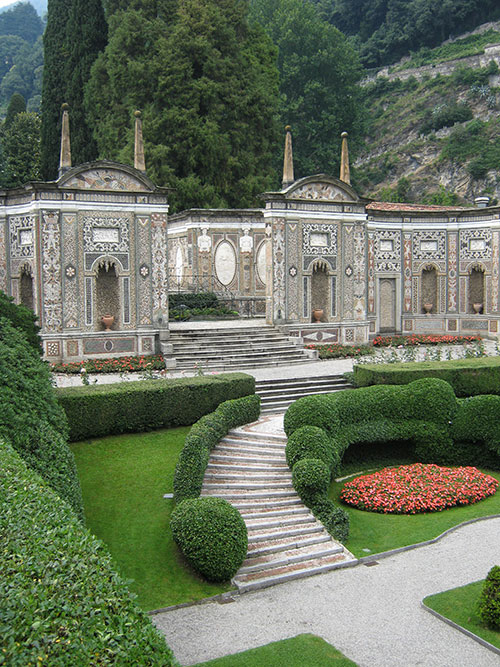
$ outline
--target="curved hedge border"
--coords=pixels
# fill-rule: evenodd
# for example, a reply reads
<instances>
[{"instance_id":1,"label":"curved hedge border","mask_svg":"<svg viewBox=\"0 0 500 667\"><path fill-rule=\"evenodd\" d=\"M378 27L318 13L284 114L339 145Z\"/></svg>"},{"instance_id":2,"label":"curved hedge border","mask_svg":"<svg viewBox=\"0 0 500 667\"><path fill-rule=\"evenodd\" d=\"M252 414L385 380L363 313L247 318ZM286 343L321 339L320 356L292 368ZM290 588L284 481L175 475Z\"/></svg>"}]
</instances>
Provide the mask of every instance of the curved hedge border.
<instances>
[{"instance_id":1,"label":"curved hedge border","mask_svg":"<svg viewBox=\"0 0 500 667\"><path fill-rule=\"evenodd\" d=\"M212 498L199 498L211 449L228 433L231 428L257 420L260 413L260 397L254 394L242 398L226 401L220 405L213 413L206 415L193 425L187 437L176 467L174 477L174 500L177 505L172 515L171 524L174 539L190 564L204 577L216 581L228 580L234 575L242 563L247 551L247 532L243 519L240 523L233 512L237 512L226 500L218 499L214 508ZM215 536L214 531L225 539L221 540Z\"/></svg>"},{"instance_id":2,"label":"curved hedge border","mask_svg":"<svg viewBox=\"0 0 500 667\"><path fill-rule=\"evenodd\" d=\"M388 364L371 364L355 365L353 369L355 385L361 387L379 384L394 385L403 385L425 377L439 378L446 381L452 386L457 397L465 397L486 394L500 394L500 357L486 357L484 358L460 359L447 361L425 362L412 362Z\"/></svg>"},{"instance_id":3,"label":"curved hedge border","mask_svg":"<svg viewBox=\"0 0 500 667\"><path fill-rule=\"evenodd\" d=\"M66 414L70 429L70 440L75 441L108 435L152 430L193 424L202 416L213 411L219 404L228 399L234 399L255 393L255 378L242 372L217 375L187 378L133 382L125 382L103 385L61 388L56 390L56 395Z\"/></svg>"},{"instance_id":4,"label":"curved hedge border","mask_svg":"<svg viewBox=\"0 0 500 667\"><path fill-rule=\"evenodd\" d=\"M216 410L198 420L192 427L187 437L176 466L174 477L174 500L177 504L188 498L196 498L200 495L204 476L210 452L223 437L234 427L258 420L260 412L260 397L254 394L237 399L226 401L218 406Z\"/></svg>"},{"instance_id":5,"label":"curved hedge border","mask_svg":"<svg viewBox=\"0 0 500 667\"><path fill-rule=\"evenodd\" d=\"M407 385L393 386L375 386L329 394L304 397L290 406L285 415L284 428L288 438L286 454L295 488L305 503L323 523L327 522L329 532L342 541L340 534L347 536L345 512L328 498L324 490L325 468L333 475L349 444L385 442L406 440L414 443L417 456L424 462L452 465L476 465L480 462L492 468L500 469L500 396L477 396L462 400L456 398L452 388L447 382L437 378L423 378Z\"/></svg>"},{"instance_id":6,"label":"curved hedge border","mask_svg":"<svg viewBox=\"0 0 500 667\"><path fill-rule=\"evenodd\" d=\"M70 507L55 494L36 473L28 468L9 444L0 444L0 557L1 561L0 594L2 605L0 616L0 630L2 638L1 663L21 667L31 664L49 664L55 667L71 665L129 665L162 666L178 665L163 638L152 624L147 614L138 607L124 580L115 571L111 558L100 541L84 528Z\"/></svg>"}]
</instances>

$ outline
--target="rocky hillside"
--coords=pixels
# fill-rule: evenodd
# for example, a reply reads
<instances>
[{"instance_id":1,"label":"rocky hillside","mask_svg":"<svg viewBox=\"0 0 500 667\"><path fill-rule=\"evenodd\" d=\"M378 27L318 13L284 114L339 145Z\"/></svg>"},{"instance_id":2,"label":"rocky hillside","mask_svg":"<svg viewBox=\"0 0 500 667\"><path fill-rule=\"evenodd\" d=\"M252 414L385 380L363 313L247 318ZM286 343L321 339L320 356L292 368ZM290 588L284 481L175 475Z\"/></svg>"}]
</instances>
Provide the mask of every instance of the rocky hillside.
<instances>
[{"instance_id":1,"label":"rocky hillside","mask_svg":"<svg viewBox=\"0 0 500 667\"><path fill-rule=\"evenodd\" d=\"M360 192L380 200L443 204L473 204L475 197L487 194L493 203L500 200L500 122L498 118L500 105L500 24L489 24L470 34L446 43L434 50L424 49L390 68L386 68L364 82L369 118L365 149L355 161L353 183Z\"/></svg>"}]
</instances>

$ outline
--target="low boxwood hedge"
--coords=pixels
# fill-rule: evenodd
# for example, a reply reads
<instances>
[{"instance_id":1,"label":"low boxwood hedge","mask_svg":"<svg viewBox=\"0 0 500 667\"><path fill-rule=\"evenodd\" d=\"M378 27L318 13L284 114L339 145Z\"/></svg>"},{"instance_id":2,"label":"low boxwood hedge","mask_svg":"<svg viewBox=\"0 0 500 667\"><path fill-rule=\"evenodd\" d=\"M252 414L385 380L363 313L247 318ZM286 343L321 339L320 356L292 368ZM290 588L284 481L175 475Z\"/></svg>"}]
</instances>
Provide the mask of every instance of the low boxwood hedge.
<instances>
[{"instance_id":1,"label":"low boxwood hedge","mask_svg":"<svg viewBox=\"0 0 500 667\"><path fill-rule=\"evenodd\" d=\"M213 411L221 403L229 399L234 399L255 393L255 378L243 373L230 373L218 375L164 380L163 379L90 386L73 387L57 389L57 397L66 414L70 429L70 440L74 441L127 432L136 432L194 424L201 416Z\"/></svg>"},{"instance_id":2,"label":"low boxwood hedge","mask_svg":"<svg viewBox=\"0 0 500 667\"><path fill-rule=\"evenodd\" d=\"M207 580L218 582L229 581L242 564L247 554L248 541L246 525L238 510L225 500L217 497L187 498L175 508L171 517L171 527L174 540L191 566Z\"/></svg>"},{"instance_id":3,"label":"low boxwood hedge","mask_svg":"<svg viewBox=\"0 0 500 667\"><path fill-rule=\"evenodd\" d=\"M324 430L314 426L303 426L292 433L288 439L285 452L288 465L292 470L297 462L303 459L319 459L323 461L331 472L336 472L339 462L339 455L332 438Z\"/></svg>"},{"instance_id":4,"label":"low boxwood hedge","mask_svg":"<svg viewBox=\"0 0 500 667\"><path fill-rule=\"evenodd\" d=\"M308 507L312 507L317 499L327 495L331 477L330 470L323 460L313 458L305 458L300 460L293 466L292 475L293 486L303 501Z\"/></svg>"},{"instance_id":5,"label":"low boxwood hedge","mask_svg":"<svg viewBox=\"0 0 500 667\"><path fill-rule=\"evenodd\" d=\"M257 420L260 413L260 397L255 394L237 399L226 401L218 406L214 412L201 418L192 427L187 437L176 466L174 477L174 499L177 504L187 498L195 498L200 495L204 476L210 452L222 437L226 435L231 428Z\"/></svg>"},{"instance_id":6,"label":"low boxwood hedge","mask_svg":"<svg viewBox=\"0 0 500 667\"><path fill-rule=\"evenodd\" d=\"M407 384L423 377L430 377L442 379L452 385L456 397L465 397L486 394L500 394L500 357L484 357L478 358L430 362L412 362L388 364L367 364L354 366L354 380L357 387L363 387L377 384L398 385Z\"/></svg>"},{"instance_id":7,"label":"low boxwood hedge","mask_svg":"<svg viewBox=\"0 0 500 667\"><path fill-rule=\"evenodd\" d=\"M500 630L500 566L493 566L487 576L482 589L479 600L479 614L482 621L490 628L496 630Z\"/></svg>"},{"instance_id":8,"label":"low boxwood hedge","mask_svg":"<svg viewBox=\"0 0 500 667\"><path fill-rule=\"evenodd\" d=\"M124 580L115 570L110 557L103 544L84 528L69 505L58 497L39 475L29 469L9 444L0 442L0 558L1 562L0 595L1 600L0 629L2 640L0 664L20 667L45 664L57 667L72 665L137 665L164 666L177 665L171 651L146 614L137 605Z\"/></svg>"}]
</instances>

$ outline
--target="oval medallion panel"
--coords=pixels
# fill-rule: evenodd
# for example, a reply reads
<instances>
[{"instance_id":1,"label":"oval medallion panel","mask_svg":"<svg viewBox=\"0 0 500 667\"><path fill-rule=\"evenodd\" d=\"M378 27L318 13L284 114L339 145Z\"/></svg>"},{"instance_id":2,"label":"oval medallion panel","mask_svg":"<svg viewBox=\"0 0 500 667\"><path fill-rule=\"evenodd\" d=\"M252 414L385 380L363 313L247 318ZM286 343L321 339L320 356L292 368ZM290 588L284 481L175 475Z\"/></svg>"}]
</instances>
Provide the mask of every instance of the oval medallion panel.
<instances>
[{"instance_id":1,"label":"oval medallion panel","mask_svg":"<svg viewBox=\"0 0 500 667\"><path fill-rule=\"evenodd\" d=\"M257 253L256 265L258 277L261 282L265 285L266 283L266 242L263 242L260 246Z\"/></svg>"},{"instance_id":2,"label":"oval medallion panel","mask_svg":"<svg viewBox=\"0 0 500 667\"><path fill-rule=\"evenodd\" d=\"M215 267L216 275L220 283L224 285L229 285L234 278L236 270L236 256L232 245L227 241L222 241L217 247L215 254Z\"/></svg>"}]
</instances>

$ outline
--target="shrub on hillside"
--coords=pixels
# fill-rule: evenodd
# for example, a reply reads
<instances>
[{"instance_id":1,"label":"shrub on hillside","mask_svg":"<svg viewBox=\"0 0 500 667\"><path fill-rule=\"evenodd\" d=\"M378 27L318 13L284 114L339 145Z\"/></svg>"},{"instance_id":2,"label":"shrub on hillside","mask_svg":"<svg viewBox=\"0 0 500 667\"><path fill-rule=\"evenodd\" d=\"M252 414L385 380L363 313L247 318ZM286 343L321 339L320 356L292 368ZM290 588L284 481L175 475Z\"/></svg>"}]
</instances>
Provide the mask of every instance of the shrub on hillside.
<instances>
[{"instance_id":1,"label":"shrub on hillside","mask_svg":"<svg viewBox=\"0 0 500 667\"><path fill-rule=\"evenodd\" d=\"M152 624L147 614L138 607L124 580L117 572L106 549L77 519L67 503L61 500L37 474L28 468L9 444L0 442L0 524L1 558L0 597L2 601L1 625L2 639L1 664L16 666L45 664L57 667L72 665L135 665L165 667L177 664L163 638Z\"/></svg>"},{"instance_id":2,"label":"shrub on hillside","mask_svg":"<svg viewBox=\"0 0 500 667\"><path fill-rule=\"evenodd\" d=\"M173 537L186 559L195 570L210 581L228 581L238 570L246 556L248 543L246 526L238 510L222 498L212 497L185 499L174 509L171 519L171 526Z\"/></svg>"},{"instance_id":3,"label":"shrub on hillside","mask_svg":"<svg viewBox=\"0 0 500 667\"><path fill-rule=\"evenodd\" d=\"M489 627L498 631L500 630L500 566L493 566L487 575L479 600L479 614L481 619Z\"/></svg>"},{"instance_id":4,"label":"shrub on hillside","mask_svg":"<svg viewBox=\"0 0 500 667\"><path fill-rule=\"evenodd\" d=\"M51 384L49 369L26 339L22 331L13 328L9 320L2 318L0 322L0 403L3 407L0 411L0 437L11 443L21 456L61 497L69 502L79 516L83 516L81 492L74 458L66 442L67 426L65 415L58 403Z\"/></svg>"}]
</instances>

